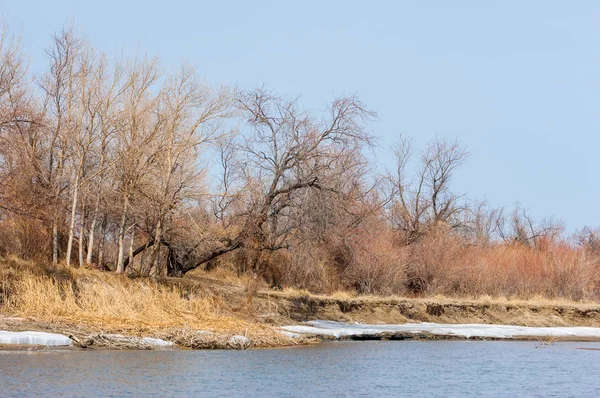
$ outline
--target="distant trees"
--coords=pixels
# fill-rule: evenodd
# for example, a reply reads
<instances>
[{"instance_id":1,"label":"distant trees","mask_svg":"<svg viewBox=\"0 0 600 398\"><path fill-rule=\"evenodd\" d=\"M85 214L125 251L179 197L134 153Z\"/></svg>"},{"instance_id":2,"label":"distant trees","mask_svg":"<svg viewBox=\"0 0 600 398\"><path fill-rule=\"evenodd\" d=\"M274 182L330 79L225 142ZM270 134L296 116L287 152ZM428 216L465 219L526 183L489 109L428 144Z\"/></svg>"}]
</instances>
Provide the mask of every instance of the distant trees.
<instances>
[{"instance_id":1,"label":"distant trees","mask_svg":"<svg viewBox=\"0 0 600 398\"><path fill-rule=\"evenodd\" d=\"M600 255L600 229L596 228L584 227L584 228L576 232L574 237L577 244L578 245L585 250L595 255Z\"/></svg>"},{"instance_id":2,"label":"distant trees","mask_svg":"<svg viewBox=\"0 0 600 398\"><path fill-rule=\"evenodd\" d=\"M23 256L29 255L31 251L39 249L36 233L42 225L47 225L54 214L55 194L62 189L54 175L48 168L55 168L58 162L49 156L52 148L48 132L44 127L44 114L42 105L34 99L31 90L31 84L26 73L26 62L20 51L18 40L10 34L7 28L3 27L0 33L0 221L5 225L11 226L3 231L3 246Z\"/></svg>"}]
</instances>

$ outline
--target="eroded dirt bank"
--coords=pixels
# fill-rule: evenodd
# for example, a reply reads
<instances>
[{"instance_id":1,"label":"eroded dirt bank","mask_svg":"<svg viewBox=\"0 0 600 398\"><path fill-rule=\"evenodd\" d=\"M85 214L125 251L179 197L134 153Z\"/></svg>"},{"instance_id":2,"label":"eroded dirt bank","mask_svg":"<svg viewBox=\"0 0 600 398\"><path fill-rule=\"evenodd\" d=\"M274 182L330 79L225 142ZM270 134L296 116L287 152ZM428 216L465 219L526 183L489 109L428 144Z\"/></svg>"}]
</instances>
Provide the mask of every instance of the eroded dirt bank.
<instances>
[{"instance_id":1,"label":"eroded dirt bank","mask_svg":"<svg viewBox=\"0 0 600 398\"><path fill-rule=\"evenodd\" d=\"M442 299L412 298L381 298L373 297L341 298L304 294L297 295L274 292L261 292L255 300L268 307L276 309L279 316L296 321L303 321L319 319L346 322L353 322L397 324L409 322L429 322L455 324L466 323L501 324L527 326L583 326L600 327L600 304L584 304L541 302L481 301Z\"/></svg>"},{"instance_id":2,"label":"eroded dirt bank","mask_svg":"<svg viewBox=\"0 0 600 398\"><path fill-rule=\"evenodd\" d=\"M586 303L559 301L447 298L418 298L336 295L331 296L313 294L303 291L286 291L264 290L248 292L246 288L210 278L193 276L189 278L171 280L183 289L193 290L199 289L221 298L226 307L240 316L246 316L263 323L274 325L281 325L319 319L346 322L359 322L379 324L396 324L410 322L429 322L454 324L467 323L499 324L542 327L547 326L581 326L600 327L600 303Z\"/></svg>"}]
</instances>

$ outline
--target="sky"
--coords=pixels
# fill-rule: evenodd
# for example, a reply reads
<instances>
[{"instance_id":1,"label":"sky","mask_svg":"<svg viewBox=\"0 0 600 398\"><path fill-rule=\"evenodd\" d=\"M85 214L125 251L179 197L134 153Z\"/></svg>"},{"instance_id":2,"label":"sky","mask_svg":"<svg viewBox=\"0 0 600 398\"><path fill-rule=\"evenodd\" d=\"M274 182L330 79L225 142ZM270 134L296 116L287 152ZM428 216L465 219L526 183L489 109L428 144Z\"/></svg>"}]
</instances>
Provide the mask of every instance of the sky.
<instances>
[{"instance_id":1,"label":"sky","mask_svg":"<svg viewBox=\"0 0 600 398\"><path fill-rule=\"evenodd\" d=\"M471 154L468 160L456 173L451 184L454 190L497 207L519 203L536 218L553 217L563 221L570 232L587 225L600 227L600 182L597 175L600 167L600 4L596 1L380 1L154 1L112 0L96 1L54 0L50 1L0 0L0 15L11 28L21 35L23 48L30 58L30 71L37 74L45 69L44 49L50 42L49 36L70 23L97 48L114 55L136 53L158 54L167 69L183 62L193 64L204 79L215 84L235 84L242 88L266 87L278 93L294 96L299 95L305 108L321 109L336 96L355 92L379 117L368 126L380 141L373 155L381 169L392 167L390 148L400 134L411 139L417 149L436 137L458 138Z\"/></svg>"}]
</instances>

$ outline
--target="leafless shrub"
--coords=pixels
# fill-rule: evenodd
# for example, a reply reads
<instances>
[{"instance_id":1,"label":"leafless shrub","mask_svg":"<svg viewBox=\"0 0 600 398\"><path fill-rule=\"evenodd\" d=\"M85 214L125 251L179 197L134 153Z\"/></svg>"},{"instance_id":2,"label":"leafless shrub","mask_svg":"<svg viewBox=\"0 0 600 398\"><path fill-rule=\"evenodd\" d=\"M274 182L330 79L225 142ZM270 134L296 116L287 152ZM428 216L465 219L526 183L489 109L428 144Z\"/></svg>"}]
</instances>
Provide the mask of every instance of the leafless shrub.
<instances>
[{"instance_id":1,"label":"leafless shrub","mask_svg":"<svg viewBox=\"0 0 600 398\"><path fill-rule=\"evenodd\" d=\"M413 294L429 295L443 292L447 287L452 279L453 273L452 265L461 257L463 247L459 239L453 234L449 232L449 226L441 224L431 228L426 235L416 243L410 246L410 255L408 262L406 273L406 286L409 292Z\"/></svg>"}]
</instances>

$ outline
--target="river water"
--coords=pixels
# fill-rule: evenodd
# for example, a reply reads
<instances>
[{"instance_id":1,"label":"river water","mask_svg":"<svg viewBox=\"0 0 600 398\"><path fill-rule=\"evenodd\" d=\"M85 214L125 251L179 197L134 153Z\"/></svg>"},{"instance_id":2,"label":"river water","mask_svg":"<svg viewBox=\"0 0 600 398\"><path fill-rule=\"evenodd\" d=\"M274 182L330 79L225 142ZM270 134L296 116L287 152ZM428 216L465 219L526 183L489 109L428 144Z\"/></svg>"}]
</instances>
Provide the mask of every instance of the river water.
<instances>
[{"instance_id":1,"label":"river water","mask_svg":"<svg viewBox=\"0 0 600 398\"><path fill-rule=\"evenodd\" d=\"M335 342L306 347L237 351L34 351L30 352L10 351L0 352L0 396L82 396L124 396L247 397L403 397L600 397L600 343L556 343L540 346L538 342L460 341L375 341L370 342Z\"/></svg>"}]
</instances>

